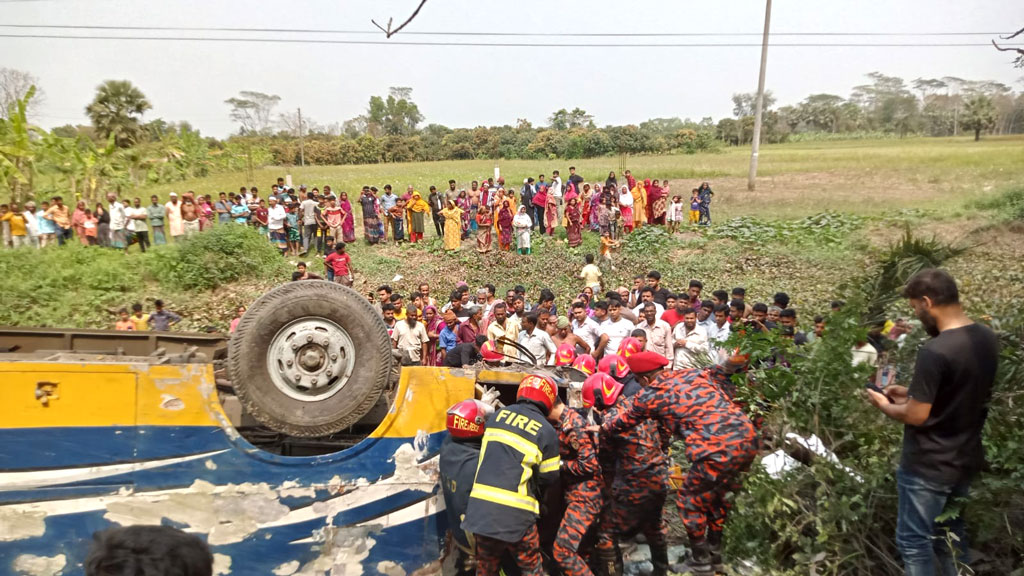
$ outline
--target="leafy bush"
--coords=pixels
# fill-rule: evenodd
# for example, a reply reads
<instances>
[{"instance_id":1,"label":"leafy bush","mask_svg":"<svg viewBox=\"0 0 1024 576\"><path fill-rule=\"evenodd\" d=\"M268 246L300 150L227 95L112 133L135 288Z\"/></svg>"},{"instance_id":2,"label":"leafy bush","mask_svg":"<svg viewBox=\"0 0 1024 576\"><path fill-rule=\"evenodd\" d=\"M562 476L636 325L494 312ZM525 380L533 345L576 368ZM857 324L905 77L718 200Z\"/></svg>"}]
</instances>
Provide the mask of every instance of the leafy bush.
<instances>
[{"instance_id":1,"label":"leafy bush","mask_svg":"<svg viewBox=\"0 0 1024 576\"><path fill-rule=\"evenodd\" d=\"M1024 186L1017 186L1004 190L1002 193L978 202L978 207L982 209L995 210L1012 219L1024 221Z\"/></svg>"},{"instance_id":2,"label":"leafy bush","mask_svg":"<svg viewBox=\"0 0 1024 576\"><path fill-rule=\"evenodd\" d=\"M787 432L804 437L814 434L839 458L840 465L818 458L775 479L756 464L738 496L727 528L729 552L735 557L751 559L771 574L862 574L895 575L904 573L893 541L898 507L894 473L900 456L902 428L865 402L861 390L872 368L851 365L851 346L863 340L877 310L893 307L893 293L921 268L940 265L959 250L933 241L918 241L908 234L867 274L846 289L847 307L829 319L826 336L800 350L773 334L733 339L753 357L749 383L739 382L739 393L752 409L765 414L764 438L775 448L785 447ZM972 548L982 551L981 573L1007 574L1019 566L1024 548L1024 494L1024 433L1018 403L1024 391L1024 354L1021 349L1024 318L1019 312L1014 316L991 321L1003 340L1002 358L984 438L990 468L975 481L966 509L952 511L968 515ZM919 333L889 356L904 384L912 372L914 359L923 339Z\"/></svg>"},{"instance_id":3,"label":"leafy bush","mask_svg":"<svg viewBox=\"0 0 1024 576\"><path fill-rule=\"evenodd\" d=\"M125 256L121 251L81 246L76 240L66 247L41 250L26 248L15 250L0 250L0 274L4 279L4 288L0 292L0 325L67 326L71 317L74 327L112 326L114 315L118 308L131 306L131 295L143 289L144 282L136 255Z\"/></svg>"},{"instance_id":4,"label":"leafy bush","mask_svg":"<svg viewBox=\"0 0 1024 576\"><path fill-rule=\"evenodd\" d=\"M282 276L287 273L288 266L279 253L265 238L252 228L245 226L221 225L194 236L179 244L157 247L148 263L148 271L165 286L183 290L208 290L245 277L267 277Z\"/></svg>"},{"instance_id":5,"label":"leafy bush","mask_svg":"<svg viewBox=\"0 0 1024 576\"><path fill-rule=\"evenodd\" d=\"M792 221L769 221L751 217L734 218L709 230L709 235L718 238L728 238L739 242L760 244L769 241L801 242L817 245L837 245L844 241L848 234L862 225L863 219L857 216L828 211Z\"/></svg>"}]
</instances>

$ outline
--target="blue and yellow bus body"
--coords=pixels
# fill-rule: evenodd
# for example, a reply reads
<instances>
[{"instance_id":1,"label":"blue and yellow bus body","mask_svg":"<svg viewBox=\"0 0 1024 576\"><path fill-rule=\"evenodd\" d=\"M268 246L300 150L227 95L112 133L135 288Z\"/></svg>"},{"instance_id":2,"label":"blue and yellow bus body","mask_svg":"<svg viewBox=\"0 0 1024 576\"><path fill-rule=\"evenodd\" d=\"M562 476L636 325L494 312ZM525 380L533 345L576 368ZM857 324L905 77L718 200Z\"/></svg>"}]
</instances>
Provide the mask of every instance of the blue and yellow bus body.
<instances>
[{"instance_id":1,"label":"blue and yellow bus body","mask_svg":"<svg viewBox=\"0 0 1024 576\"><path fill-rule=\"evenodd\" d=\"M475 373L433 368L403 368L395 398L386 417L368 437L352 447L332 454L308 457L285 457L259 450L239 435L220 406L211 364L148 364L108 358L76 362L0 361L0 575L35 574L79 575L95 532L115 525L166 524L198 535L212 546L217 574L300 576L329 574L401 576L439 572L445 527L443 507L437 484L437 453L443 438L446 408L474 395Z\"/></svg>"}]
</instances>

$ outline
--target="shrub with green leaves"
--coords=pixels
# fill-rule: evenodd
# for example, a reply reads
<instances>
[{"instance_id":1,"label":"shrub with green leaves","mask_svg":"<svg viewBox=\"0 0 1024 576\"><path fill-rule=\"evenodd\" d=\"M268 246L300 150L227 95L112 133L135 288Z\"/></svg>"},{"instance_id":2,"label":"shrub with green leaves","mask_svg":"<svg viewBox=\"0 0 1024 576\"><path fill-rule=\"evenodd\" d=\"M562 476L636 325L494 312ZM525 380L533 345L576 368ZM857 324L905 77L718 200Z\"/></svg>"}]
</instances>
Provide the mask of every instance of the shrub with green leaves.
<instances>
[{"instance_id":1,"label":"shrub with green leaves","mask_svg":"<svg viewBox=\"0 0 1024 576\"><path fill-rule=\"evenodd\" d=\"M164 285L183 290L208 290L245 277L267 278L287 274L288 265L274 247L254 229L247 226L221 225L193 236L180 243L156 248L152 257L147 264L149 272Z\"/></svg>"}]
</instances>

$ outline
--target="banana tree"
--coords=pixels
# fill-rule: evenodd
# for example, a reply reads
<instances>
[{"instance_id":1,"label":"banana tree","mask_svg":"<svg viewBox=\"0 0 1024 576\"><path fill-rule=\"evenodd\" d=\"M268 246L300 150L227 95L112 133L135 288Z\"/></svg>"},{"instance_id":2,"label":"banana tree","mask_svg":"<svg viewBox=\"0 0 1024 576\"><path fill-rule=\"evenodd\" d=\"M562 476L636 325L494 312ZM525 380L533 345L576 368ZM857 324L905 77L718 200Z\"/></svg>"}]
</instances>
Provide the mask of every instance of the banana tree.
<instances>
[{"instance_id":1,"label":"banana tree","mask_svg":"<svg viewBox=\"0 0 1024 576\"><path fill-rule=\"evenodd\" d=\"M31 190L35 159L39 138L47 133L43 130L29 123L27 116L28 103L37 90L32 85L23 98L14 102L11 106L8 119L0 119L0 174L10 191L12 201L21 202L22 185L26 183Z\"/></svg>"}]
</instances>

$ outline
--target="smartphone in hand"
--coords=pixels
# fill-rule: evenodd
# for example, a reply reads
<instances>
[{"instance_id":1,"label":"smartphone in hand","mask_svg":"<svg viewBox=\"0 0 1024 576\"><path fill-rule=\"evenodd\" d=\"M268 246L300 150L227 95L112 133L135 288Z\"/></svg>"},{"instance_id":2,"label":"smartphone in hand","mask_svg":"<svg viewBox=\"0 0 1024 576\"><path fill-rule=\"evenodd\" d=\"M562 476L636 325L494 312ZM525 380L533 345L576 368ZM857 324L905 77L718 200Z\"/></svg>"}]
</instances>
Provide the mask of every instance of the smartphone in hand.
<instances>
[{"instance_id":1,"label":"smartphone in hand","mask_svg":"<svg viewBox=\"0 0 1024 576\"><path fill-rule=\"evenodd\" d=\"M886 397L890 404L894 403L894 400L886 394L884 390L873 382L869 381L865 384L865 388L881 394Z\"/></svg>"}]
</instances>

